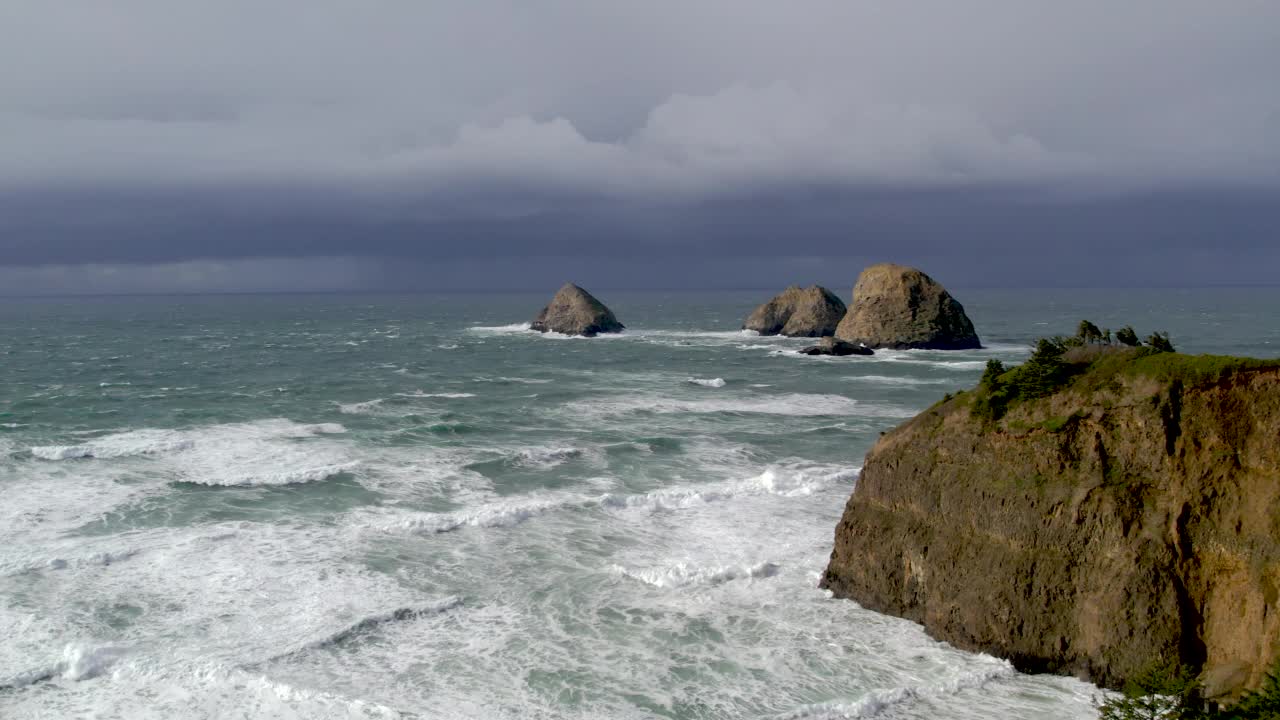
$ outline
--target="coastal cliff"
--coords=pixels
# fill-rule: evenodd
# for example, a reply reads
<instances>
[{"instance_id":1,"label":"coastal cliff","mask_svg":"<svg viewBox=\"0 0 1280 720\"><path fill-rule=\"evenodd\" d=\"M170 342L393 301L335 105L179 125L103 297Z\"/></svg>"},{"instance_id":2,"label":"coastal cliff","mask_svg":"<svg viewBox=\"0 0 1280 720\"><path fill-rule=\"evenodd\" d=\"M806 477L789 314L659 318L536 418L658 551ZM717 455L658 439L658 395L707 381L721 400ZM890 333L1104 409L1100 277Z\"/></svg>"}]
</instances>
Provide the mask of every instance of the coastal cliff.
<instances>
[{"instance_id":1,"label":"coastal cliff","mask_svg":"<svg viewBox=\"0 0 1280 720\"><path fill-rule=\"evenodd\" d=\"M1280 654L1280 362L1107 347L1063 365L1066 376L1034 397L993 403L1016 372L993 366L982 386L943 401L888 433L872 449L835 533L835 546L821 585L870 609L919 621L931 635L957 646L1009 658L1020 670L1074 674L1113 687L1161 662L1199 672L1207 696L1228 698L1257 685Z\"/></svg>"}]
</instances>

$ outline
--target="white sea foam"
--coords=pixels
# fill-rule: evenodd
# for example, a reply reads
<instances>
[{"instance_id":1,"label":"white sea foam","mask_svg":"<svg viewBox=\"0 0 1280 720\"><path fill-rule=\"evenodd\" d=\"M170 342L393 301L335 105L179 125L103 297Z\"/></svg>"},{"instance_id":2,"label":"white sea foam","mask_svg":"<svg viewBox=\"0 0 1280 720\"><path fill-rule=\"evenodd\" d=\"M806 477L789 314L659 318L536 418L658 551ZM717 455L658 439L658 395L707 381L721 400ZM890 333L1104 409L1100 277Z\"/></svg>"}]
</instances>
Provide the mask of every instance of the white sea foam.
<instances>
[{"instance_id":1,"label":"white sea foam","mask_svg":"<svg viewBox=\"0 0 1280 720\"><path fill-rule=\"evenodd\" d=\"M357 461L306 467L258 470L253 468L239 468L224 472L213 471L186 478L182 481L201 485L232 487L237 486L265 486L298 484L321 481L349 471L359 466Z\"/></svg>"},{"instance_id":2,"label":"white sea foam","mask_svg":"<svg viewBox=\"0 0 1280 720\"><path fill-rule=\"evenodd\" d=\"M195 445L193 439L181 431L144 429L105 436L78 445L65 445L35 446L29 449L34 457L45 460L62 460L82 458L112 459L131 456L167 454L189 449Z\"/></svg>"},{"instance_id":3,"label":"white sea foam","mask_svg":"<svg viewBox=\"0 0 1280 720\"><path fill-rule=\"evenodd\" d=\"M843 379L849 381L883 385L898 386L936 385L941 384L955 384L954 380L933 378L921 378L905 376L859 375L843 377Z\"/></svg>"},{"instance_id":4,"label":"white sea foam","mask_svg":"<svg viewBox=\"0 0 1280 720\"><path fill-rule=\"evenodd\" d=\"M531 332L531 323L525 322L499 326L472 326L466 329L468 332L489 334L507 334Z\"/></svg>"},{"instance_id":5,"label":"white sea foam","mask_svg":"<svg viewBox=\"0 0 1280 720\"><path fill-rule=\"evenodd\" d=\"M898 418L915 416L916 410L912 408L866 403L840 395L791 393L776 395L759 395L747 397L720 397L692 400L655 396L634 396L617 400L604 400L576 401L564 406L576 415L590 417L605 417L639 413L669 414L680 413L702 414L713 413L728 413L794 416L856 415L863 417L879 417Z\"/></svg>"},{"instance_id":6,"label":"white sea foam","mask_svg":"<svg viewBox=\"0 0 1280 720\"><path fill-rule=\"evenodd\" d=\"M382 404L385 402L386 398L377 398L371 400L353 403L340 403L337 405L339 412L344 414L359 415L372 415L378 413Z\"/></svg>"},{"instance_id":7,"label":"white sea foam","mask_svg":"<svg viewBox=\"0 0 1280 720\"><path fill-rule=\"evenodd\" d=\"M289 435L292 437L305 437L310 435L325 434L340 434L348 432L343 425L336 423L319 423L317 424L310 424L300 425L296 434Z\"/></svg>"},{"instance_id":8,"label":"white sea foam","mask_svg":"<svg viewBox=\"0 0 1280 720\"><path fill-rule=\"evenodd\" d=\"M139 554L142 550L135 548L116 551L101 551L82 557L67 559L59 557L52 558L44 562L31 564L16 571L18 572L47 569L55 571L69 568L100 567L110 566L129 559ZM15 571L10 569L4 574L10 574Z\"/></svg>"},{"instance_id":9,"label":"white sea foam","mask_svg":"<svg viewBox=\"0 0 1280 720\"><path fill-rule=\"evenodd\" d=\"M389 529L402 529L421 534L434 534L451 532L466 527L492 528L509 527L520 524L530 518L563 505L553 501L530 501L522 503L497 503L472 510L453 513L423 513L396 521L385 527Z\"/></svg>"},{"instance_id":10,"label":"white sea foam","mask_svg":"<svg viewBox=\"0 0 1280 720\"><path fill-rule=\"evenodd\" d=\"M536 447L522 449L516 452L515 456L517 464L540 468L548 468L555 467L573 459L582 457L584 453L582 449L571 447Z\"/></svg>"},{"instance_id":11,"label":"white sea foam","mask_svg":"<svg viewBox=\"0 0 1280 720\"><path fill-rule=\"evenodd\" d=\"M60 660L49 666L32 669L10 677L0 677L0 691L17 688L57 678L72 681L80 681L99 676L125 654L125 649L117 645L101 645L75 641L64 646Z\"/></svg>"},{"instance_id":12,"label":"white sea foam","mask_svg":"<svg viewBox=\"0 0 1280 720\"><path fill-rule=\"evenodd\" d=\"M454 399L459 399L476 397L475 393L459 392L431 393L425 393L419 390L412 393L396 393L396 396L410 398L431 398Z\"/></svg>"},{"instance_id":13,"label":"white sea foam","mask_svg":"<svg viewBox=\"0 0 1280 720\"><path fill-rule=\"evenodd\" d=\"M477 382L488 382L500 384L548 384L553 381L549 379L531 378L517 377L477 377L473 379Z\"/></svg>"},{"instance_id":14,"label":"white sea foam","mask_svg":"<svg viewBox=\"0 0 1280 720\"><path fill-rule=\"evenodd\" d=\"M662 488L637 494L607 493L600 495L565 495L549 497L536 497L488 503L463 510L443 513L414 513L389 520L358 515L354 518L358 525L388 531L406 530L420 534L439 534L469 528L500 528L513 527L539 515L571 508L597 508L620 511L669 512L732 499L741 496L775 495L782 497L803 497L837 485L851 482L856 479L859 468L836 468L831 466L790 463L771 466L757 476L739 480Z\"/></svg>"},{"instance_id":15,"label":"white sea foam","mask_svg":"<svg viewBox=\"0 0 1280 720\"><path fill-rule=\"evenodd\" d=\"M725 386L726 382L723 378L713 378L707 379L690 377L686 381L688 383L705 387L716 388L720 388Z\"/></svg>"},{"instance_id":16,"label":"white sea foam","mask_svg":"<svg viewBox=\"0 0 1280 720\"><path fill-rule=\"evenodd\" d=\"M338 630L326 633L305 642L273 659L278 659L310 650L320 649L333 646L383 625L396 622L404 622L440 614L461 606L463 600L457 596L448 596L427 604L397 608L389 611L377 612L363 616Z\"/></svg>"},{"instance_id":17,"label":"white sea foam","mask_svg":"<svg viewBox=\"0 0 1280 720\"><path fill-rule=\"evenodd\" d=\"M304 424L279 419L234 424L202 426L185 430L165 430L145 429L104 436L73 446L39 446L31 448L32 456L44 460L94 459L111 460L145 456L157 459L151 469L168 476L172 481L221 486L280 485L318 481L355 468L359 462L349 456L347 446L326 438L346 431L342 425L334 423Z\"/></svg>"},{"instance_id":18,"label":"white sea foam","mask_svg":"<svg viewBox=\"0 0 1280 720\"><path fill-rule=\"evenodd\" d=\"M776 575L780 568L777 564L770 562L762 562L752 565L739 565L708 567L702 567L691 563L681 562L669 567L657 567L636 569L615 565L611 569L615 574L660 588L675 588L693 585L716 585L734 580L767 578Z\"/></svg>"},{"instance_id":19,"label":"white sea foam","mask_svg":"<svg viewBox=\"0 0 1280 720\"><path fill-rule=\"evenodd\" d=\"M761 337L758 332L746 329L721 331L709 330L666 330L654 329L650 330L633 328L628 331L634 336L642 338L663 338L741 340L745 338L756 338Z\"/></svg>"},{"instance_id":20,"label":"white sea foam","mask_svg":"<svg viewBox=\"0 0 1280 720\"><path fill-rule=\"evenodd\" d=\"M963 670L946 674L931 683L924 683L901 687L873 689L858 699L847 702L832 702L804 705L780 716L780 720L842 720L848 718L863 718L876 717L893 707L923 700L952 696L966 690L981 689L993 682L1014 677L1016 672L1010 663L982 655L976 670Z\"/></svg>"}]
</instances>

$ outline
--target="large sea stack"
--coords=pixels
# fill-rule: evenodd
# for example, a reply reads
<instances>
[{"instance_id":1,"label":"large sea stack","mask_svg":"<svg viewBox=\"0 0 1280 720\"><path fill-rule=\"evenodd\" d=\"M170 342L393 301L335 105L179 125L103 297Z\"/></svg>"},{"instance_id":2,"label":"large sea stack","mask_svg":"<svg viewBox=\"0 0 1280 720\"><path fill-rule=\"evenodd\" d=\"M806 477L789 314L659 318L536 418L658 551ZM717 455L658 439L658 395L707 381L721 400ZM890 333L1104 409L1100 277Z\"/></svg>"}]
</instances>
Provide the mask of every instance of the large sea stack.
<instances>
[{"instance_id":1,"label":"large sea stack","mask_svg":"<svg viewBox=\"0 0 1280 720\"><path fill-rule=\"evenodd\" d=\"M1258 684L1280 652L1280 362L1154 352L1151 348L1108 348L1100 356L1068 352L1064 380L1046 390L1044 366L998 374L996 367L977 389L949 398L881 437L870 453L836 531L834 549L821 585L870 609L919 621L931 635L956 646L1009 658L1019 669L1073 674L1112 687L1166 662L1199 673L1208 696L1227 699ZM1031 399L1017 400L1020 384Z\"/></svg>"},{"instance_id":2,"label":"large sea stack","mask_svg":"<svg viewBox=\"0 0 1280 720\"><path fill-rule=\"evenodd\" d=\"M940 284L918 269L900 265L886 263L869 266L860 275L854 287L852 302L847 313L836 328L835 335L840 339L874 348L909 349L971 349L981 347L979 339L962 306Z\"/></svg>"},{"instance_id":3,"label":"large sea stack","mask_svg":"<svg viewBox=\"0 0 1280 720\"><path fill-rule=\"evenodd\" d=\"M569 335L592 337L600 333L614 333L622 331L625 327L617 319L611 310L585 290L571 283L566 283L556 294L548 305L544 307L531 324L531 329L541 332L554 332Z\"/></svg>"},{"instance_id":4,"label":"large sea stack","mask_svg":"<svg viewBox=\"0 0 1280 720\"><path fill-rule=\"evenodd\" d=\"M756 331L761 335L780 335L796 337L821 337L834 335L837 326L846 313L846 306L836 295L826 288L815 285L807 288L792 286L754 310L744 323L743 329Z\"/></svg>"}]
</instances>

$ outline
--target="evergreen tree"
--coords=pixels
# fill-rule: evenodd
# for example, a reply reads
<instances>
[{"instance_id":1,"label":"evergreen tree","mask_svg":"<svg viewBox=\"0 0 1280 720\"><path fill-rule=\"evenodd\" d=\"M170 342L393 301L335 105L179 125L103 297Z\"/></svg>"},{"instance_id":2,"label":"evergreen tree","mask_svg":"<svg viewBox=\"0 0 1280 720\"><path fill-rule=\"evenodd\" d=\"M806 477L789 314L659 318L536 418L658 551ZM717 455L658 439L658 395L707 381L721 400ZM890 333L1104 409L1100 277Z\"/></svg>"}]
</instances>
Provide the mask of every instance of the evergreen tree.
<instances>
[{"instance_id":1,"label":"evergreen tree","mask_svg":"<svg viewBox=\"0 0 1280 720\"><path fill-rule=\"evenodd\" d=\"M1135 331L1131 326L1126 326L1115 332L1115 337L1116 341L1126 346L1135 347L1141 344Z\"/></svg>"},{"instance_id":2,"label":"evergreen tree","mask_svg":"<svg viewBox=\"0 0 1280 720\"><path fill-rule=\"evenodd\" d=\"M1153 332L1146 340L1147 345L1157 352L1175 352L1175 349L1171 342L1167 333Z\"/></svg>"},{"instance_id":3,"label":"evergreen tree","mask_svg":"<svg viewBox=\"0 0 1280 720\"><path fill-rule=\"evenodd\" d=\"M1087 320L1082 320L1078 327L1076 337L1086 343L1097 343L1101 341L1103 337L1102 331L1094 324Z\"/></svg>"}]
</instances>

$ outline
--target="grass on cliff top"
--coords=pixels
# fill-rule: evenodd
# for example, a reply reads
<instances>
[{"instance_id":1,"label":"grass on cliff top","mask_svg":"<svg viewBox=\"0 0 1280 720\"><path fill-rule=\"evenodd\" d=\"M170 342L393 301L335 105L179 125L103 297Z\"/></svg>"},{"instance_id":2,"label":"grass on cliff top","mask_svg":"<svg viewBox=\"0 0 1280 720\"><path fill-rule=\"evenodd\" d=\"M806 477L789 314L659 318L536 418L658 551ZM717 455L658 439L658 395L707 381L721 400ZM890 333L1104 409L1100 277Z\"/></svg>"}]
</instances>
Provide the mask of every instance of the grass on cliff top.
<instances>
[{"instance_id":1,"label":"grass on cliff top","mask_svg":"<svg viewBox=\"0 0 1280 720\"><path fill-rule=\"evenodd\" d=\"M1051 395L1068 388L1089 392L1116 385L1120 377L1148 377L1165 384L1179 383L1186 388L1216 383L1237 372L1280 368L1280 361L1216 355L1189 355L1176 352L1167 335L1156 332L1141 342L1131 328L1124 328L1113 335L1110 330L1102 331L1088 321L1082 321L1076 336L1043 338L1038 341L1032 354L1023 365L1007 368L998 360L990 360L979 385L968 403L974 415L986 421L997 421L1018 404Z\"/></svg>"}]
</instances>

